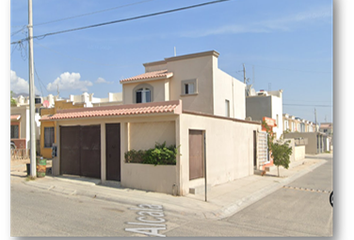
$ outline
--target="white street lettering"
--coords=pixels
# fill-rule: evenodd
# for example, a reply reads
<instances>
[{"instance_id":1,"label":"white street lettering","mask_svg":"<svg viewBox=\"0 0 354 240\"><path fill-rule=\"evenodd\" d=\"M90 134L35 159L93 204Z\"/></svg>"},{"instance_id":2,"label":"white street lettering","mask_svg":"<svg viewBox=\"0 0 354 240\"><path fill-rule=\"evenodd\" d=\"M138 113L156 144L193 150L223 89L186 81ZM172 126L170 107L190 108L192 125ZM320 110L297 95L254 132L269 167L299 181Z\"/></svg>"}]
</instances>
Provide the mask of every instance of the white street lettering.
<instances>
[{"instance_id":1,"label":"white street lettering","mask_svg":"<svg viewBox=\"0 0 354 240\"><path fill-rule=\"evenodd\" d=\"M152 227L140 228L142 227L134 228L125 228L125 231L133 232L135 233L144 234L150 236L165 237L165 235L159 233L160 230L166 230L166 224L158 224L161 223L165 223L166 220L163 217L165 216L163 212L163 207L160 205L143 204L139 204L138 207L140 208L128 208L131 210L138 210L137 214L141 216L136 219L140 222L128 222L125 224L134 225L146 226L150 226Z\"/></svg>"},{"instance_id":2,"label":"white street lettering","mask_svg":"<svg viewBox=\"0 0 354 240\"><path fill-rule=\"evenodd\" d=\"M153 217L162 217L164 216L163 212L151 212L141 211L137 213L140 215L149 215Z\"/></svg>"},{"instance_id":3,"label":"white street lettering","mask_svg":"<svg viewBox=\"0 0 354 240\"><path fill-rule=\"evenodd\" d=\"M147 217L139 217L136 219L143 222L152 223L160 223L165 222L165 219L161 218L155 218L159 220L160 221L151 221L144 219Z\"/></svg>"},{"instance_id":4,"label":"white street lettering","mask_svg":"<svg viewBox=\"0 0 354 240\"><path fill-rule=\"evenodd\" d=\"M161 237L165 237L167 236L158 233L159 230L166 230L166 228L165 227L161 228L163 227L159 228L125 228L126 231L130 231L131 232L143 234L152 236Z\"/></svg>"}]
</instances>

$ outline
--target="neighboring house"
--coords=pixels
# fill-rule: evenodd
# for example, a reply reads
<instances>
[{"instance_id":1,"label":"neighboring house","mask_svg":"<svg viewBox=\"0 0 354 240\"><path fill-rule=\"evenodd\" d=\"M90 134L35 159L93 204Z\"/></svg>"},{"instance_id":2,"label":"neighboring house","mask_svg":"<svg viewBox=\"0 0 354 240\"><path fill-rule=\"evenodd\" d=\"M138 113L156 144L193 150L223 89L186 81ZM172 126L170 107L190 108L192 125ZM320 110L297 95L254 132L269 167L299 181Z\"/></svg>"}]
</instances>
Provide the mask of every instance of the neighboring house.
<instances>
[{"instance_id":1,"label":"neighboring house","mask_svg":"<svg viewBox=\"0 0 354 240\"><path fill-rule=\"evenodd\" d=\"M85 107L105 106L112 105L116 105L123 104L122 93L123 92L113 93L108 93L108 98L97 98L93 97L94 93L88 94L90 93L85 92L80 95L70 95L69 97L69 101L73 102L74 104L79 103L85 103Z\"/></svg>"},{"instance_id":2,"label":"neighboring house","mask_svg":"<svg viewBox=\"0 0 354 240\"><path fill-rule=\"evenodd\" d=\"M303 140L306 142L305 149L305 153L308 154L315 154L322 153L326 151L330 151L330 145L328 144L329 140L328 136L323 133L319 132L291 132L289 133L284 133L284 138L287 139Z\"/></svg>"},{"instance_id":3,"label":"neighboring house","mask_svg":"<svg viewBox=\"0 0 354 240\"><path fill-rule=\"evenodd\" d=\"M283 116L283 132L315 132L316 130L316 124L308 120L302 119L298 117L293 116L286 113L284 113Z\"/></svg>"},{"instance_id":4,"label":"neighboring house","mask_svg":"<svg viewBox=\"0 0 354 240\"><path fill-rule=\"evenodd\" d=\"M109 93L107 98L94 98L93 95L95 94L89 94L85 92L80 95L70 95L70 100L64 99L60 99L52 95L48 95L48 97L42 98L42 102L46 100L48 101L49 107L42 107L40 110L40 116L53 115L59 110L68 109L75 109L80 108L98 106L103 105L117 105L122 104L122 93ZM52 147L55 142L56 144L56 123L48 121L42 121L40 132L42 133L40 137L40 152L42 157L48 158L52 158Z\"/></svg>"},{"instance_id":5,"label":"neighboring house","mask_svg":"<svg viewBox=\"0 0 354 240\"><path fill-rule=\"evenodd\" d=\"M15 143L17 149L30 149L30 110L28 105L22 103L22 105L18 104L17 106L11 106L11 141ZM39 118L40 118L38 113L35 113L35 134L38 145L40 132L39 133L40 125ZM37 148L37 152L39 153L38 147Z\"/></svg>"},{"instance_id":6,"label":"neighboring house","mask_svg":"<svg viewBox=\"0 0 354 240\"><path fill-rule=\"evenodd\" d=\"M333 124L331 123L321 123L319 129L319 131L324 133L328 135L328 136L332 136L333 134Z\"/></svg>"},{"instance_id":7,"label":"neighboring house","mask_svg":"<svg viewBox=\"0 0 354 240\"><path fill-rule=\"evenodd\" d=\"M246 96L246 117L250 117L253 120L261 121L265 117L273 119L276 121L276 126L273 127L273 132L275 133L276 139L280 138L283 132L283 123L282 119L283 113L282 100L282 96L283 90L275 91L265 91L261 90L254 95Z\"/></svg>"},{"instance_id":8,"label":"neighboring house","mask_svg":"<svg viewBox=\"0 0 354 240\"><path fill-rule=\"evenodd\" d=\"M218 69L218 53L214 51L167 58L161 61L144 64L146 73L133 77L121 80L123 87L123 105L107 106L77 109L59 110L54 114L43 116L41 122L55 122L58 156L53 161L53 174L71 174L99 178L103 182L110 180L120 181L121 186L180 195L185 195L203 185L205 178L211 186L227 182L253 174L254 166L258 165L257 154L257 133L261 131L261 122L245 121L245 84ZM176 165L151 165L125 162L125 153L130 150L144 150L155 147L155 142L178 146L179 154L176 160Z\"/></svg>"},{"instance_id":9,"label":"neighboring house","mask_svg":"<svg viewBox=\"0 0 354 240\"><path fill-rule=\"evenodd\" d=\"M56 122L48 121L41 121L41 125L40 130L42 134L41 133L40 142L40 151L41 155L45 158L52 158L52 147L55 142L56 144ZM40 112L41 117L49 115L54 115L58 110L67 109L71 109L82 108L84 107L84 103L73 104L73 102L69 102L66 100L59 100L55 101L54 106L50 108L42 108Z\"/></svg>"}]
</instances>

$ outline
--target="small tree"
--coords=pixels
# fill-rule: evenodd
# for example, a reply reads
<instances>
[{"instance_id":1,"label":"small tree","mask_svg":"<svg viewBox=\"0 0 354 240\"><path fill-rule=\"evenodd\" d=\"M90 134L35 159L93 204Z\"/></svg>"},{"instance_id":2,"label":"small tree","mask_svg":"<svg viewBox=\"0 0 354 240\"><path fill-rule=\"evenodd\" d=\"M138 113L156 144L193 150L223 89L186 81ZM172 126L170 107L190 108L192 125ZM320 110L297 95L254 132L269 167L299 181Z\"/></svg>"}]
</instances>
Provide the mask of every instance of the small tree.
<instances>
[{"instance_id":1,"label":"small tree","mask_svg":"<svg viewBox=\"0 0 354 240\"><path fill-rule=\"evenodd\" d=\"M279 166L282 166L287 169L289 168L290 160L290 156L292 153L292 149L289 145L287 140L285 143L276 142L274 134L268 125L265 121L262 121L262 125L266 130L268 134L268 148L271 153L271 155L273 158L273 164L277 166L278 176L279 177L280 176L279 171Z\"/></svg>"},{"instance_id":2,"label":"small tree","mask_svg":"<svg viewBox=\"0 0 354 240\"><path fill-rule=\"evenodd\" d=\"M286 143L281 144L276 142L271 144L272 154L271 154L273 158L273 162L277 167L278 177L280 176L279 171L279 166L283 166L286 170L287 169L289 168L290 160L290 156L292 153L292 147L289 147L288 141L284 142Z\"/></svg>"},{"instance_id":3,"label":"small tree","mask_svg":"<svg viewBox=\"0 0 354 240\"><path fill-rule=\"evenodd\" d=\"M16 106L17 105L17 101L13 98L13 91L11 91L10 94L10 100L11 106Z\"/></svg>"}]
</instances>

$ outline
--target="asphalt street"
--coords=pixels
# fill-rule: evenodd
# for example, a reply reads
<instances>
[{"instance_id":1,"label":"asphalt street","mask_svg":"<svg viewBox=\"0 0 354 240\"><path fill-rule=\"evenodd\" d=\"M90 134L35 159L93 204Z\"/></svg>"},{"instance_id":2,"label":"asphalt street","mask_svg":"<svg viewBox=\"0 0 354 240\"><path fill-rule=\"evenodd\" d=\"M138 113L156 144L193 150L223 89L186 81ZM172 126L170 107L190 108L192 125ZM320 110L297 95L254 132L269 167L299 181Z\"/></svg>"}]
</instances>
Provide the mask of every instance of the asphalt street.
<instances>
[{"instance_id":1,"label":"asphalt street","mask_svg":"<svg viewBox=\"0 0 354 240\"><path fill-rule=\"evenodd\" d=\"M24 177L11 177L11 236L136 236L261 236L331 236L333 232L333 209L329 202L329 194L333 188L333 179L332 175L333 163L333 158L326 158L326 163L306 174L294 181L229 217L220 220L203 218L199 216L188 215L189 208L182 211L175 211L169 208L167 203L161 202L158 206L154 206L142 199L120 202L108 201L91 197L76 195L69 195L34 187L24 182Z\"/></svg>"}]
</instances>

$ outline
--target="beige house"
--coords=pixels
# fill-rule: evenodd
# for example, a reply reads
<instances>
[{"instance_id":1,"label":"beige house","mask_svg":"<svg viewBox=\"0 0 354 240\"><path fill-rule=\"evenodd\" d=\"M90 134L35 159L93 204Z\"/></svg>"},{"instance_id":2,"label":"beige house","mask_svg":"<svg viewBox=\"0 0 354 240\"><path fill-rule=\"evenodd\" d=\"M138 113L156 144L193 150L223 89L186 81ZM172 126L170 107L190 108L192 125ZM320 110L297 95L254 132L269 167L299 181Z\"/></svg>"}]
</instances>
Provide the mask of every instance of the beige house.
<instances>
[{"instance_id":1,"label":"beige house","mask_svg":"<svg viewBox=\"0 0 354 240\"><path fill-rule=\"evenodd\" d=\"M206 178L209 186L220 184L253 174L254 168L257 164L257 134L261 129L261 122L245 121L245 84L218 69L218 54L215 50L200 53L174 57L145 64L145 73L129 78L121 80L123 87L123 105L106 106L78 109L59 110L53 115L43 116L41 121L56 121L56 142L58 146L58 156L53 161L53 174L71 174L99 178L103 182L112 180L117 181L124 187L133 188L179 195L185 195L203 185ZM144 150L155 147L155 142L178 146L179 152L175 165L153 165L125 162L125 153L130 150Z\"/></svg>"},{"instance_id":2,"label":"beige house","mask_svg":"<svg viewBox=\"0 0 354 240\"><path fill-rule=\"evenodd\" d=\"M308 120L302 119L298 117L293 116L286 113L284 114L283 115L283 132L315 132L316 130L316 124Z\"/></svg>"}]
</instances>

